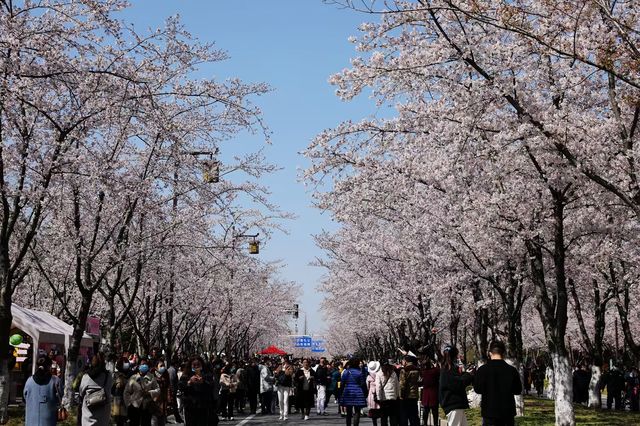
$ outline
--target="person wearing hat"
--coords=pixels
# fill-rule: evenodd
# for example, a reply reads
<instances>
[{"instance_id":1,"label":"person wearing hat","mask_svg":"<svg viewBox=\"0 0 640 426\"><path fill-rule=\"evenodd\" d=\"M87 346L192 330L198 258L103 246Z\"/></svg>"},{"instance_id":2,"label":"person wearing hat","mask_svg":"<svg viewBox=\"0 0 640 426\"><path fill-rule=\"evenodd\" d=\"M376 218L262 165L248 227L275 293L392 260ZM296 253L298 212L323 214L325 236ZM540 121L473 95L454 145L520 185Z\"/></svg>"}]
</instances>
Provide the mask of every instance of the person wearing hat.
<instances>
[{"instance_id":1,"label":"person wearing hat","mask_svg":"<svg viewBox=\"0 0 640 426\"><path fill-rule=\"evenodd\" d=\"M370 361L367 365L368 375L366 380L368 392L367 399L367 405L369 412L369 416L372 420L374 426L377 426L377 419L380 418L380 405L378 401L376 382L377 374L380 370L380 363L377 361Z\"/></svg>"}]
</instances>

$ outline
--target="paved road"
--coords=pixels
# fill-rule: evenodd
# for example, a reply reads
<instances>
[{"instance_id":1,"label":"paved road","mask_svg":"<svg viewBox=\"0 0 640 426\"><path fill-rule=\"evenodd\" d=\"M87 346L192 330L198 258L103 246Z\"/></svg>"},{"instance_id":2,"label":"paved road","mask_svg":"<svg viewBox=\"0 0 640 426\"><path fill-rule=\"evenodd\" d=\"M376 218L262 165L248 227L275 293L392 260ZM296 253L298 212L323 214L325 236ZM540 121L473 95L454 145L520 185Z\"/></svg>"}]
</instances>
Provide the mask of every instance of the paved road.
<instances>
[{"instance_id":1,"label":"paved road","mask_svg":"<svg viewBox=\"0 0 640 426\"><path fill-rule=\"evenodd\" d=\"M322 416L312 413L307 421L300 418L299 414L291 414L287 421L278 421L278 415L239 415L235 416L233 421L220 421L220 426L243 426L264 425L293 426L305 425L306 426L331 426L346 425L346 420L336 413L332 413L327 416ZM172 415L169 419L168 424L177 425L173 421ZM367 419L363 424L370 424L371 421Z\"/></svg>"},{"instance_id":2,"label":"paved road","mask_svg":"<svg viewBox=\"0 0 640 426\"><path fill-rule=\"evenodd\" d=\"M308 426L329 426L346 425L345 418L341 418L338 414L332 414L328 416L319 416L313 413L310 416L309 420L305 421L297 414L291 414L287 421L279 421L277 415L267 415L263 416L259 415L246 417L244 419L236 417L235 421L224 421L219 424L221 425L232 425L237 426L268 425L291 426L305 425Z\"/></svg>"}]
</instances>

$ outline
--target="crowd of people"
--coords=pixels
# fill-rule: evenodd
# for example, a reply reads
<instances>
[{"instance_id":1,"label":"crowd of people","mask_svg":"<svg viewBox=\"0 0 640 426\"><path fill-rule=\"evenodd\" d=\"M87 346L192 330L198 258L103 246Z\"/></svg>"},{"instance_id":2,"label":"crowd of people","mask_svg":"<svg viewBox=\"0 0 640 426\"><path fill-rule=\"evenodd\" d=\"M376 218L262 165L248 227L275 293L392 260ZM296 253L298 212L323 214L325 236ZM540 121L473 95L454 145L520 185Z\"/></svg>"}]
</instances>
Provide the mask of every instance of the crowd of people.
<instances>
[{"instance_id":1,"label":"crowd of people","mask_svg":"<svg viewBox=\"0 0 640 426\"><path fill-rule=\"evenodd\" d=\"M629 366L625 368L621 363L612 362L606 363L601 367L601 376L592 384L592 373L591 366L586 362L577 362L573 372L573 402L588 406L590 387L595 391L595 398L602 400L602 392L606 390L606 409L623 410L628 407L632 411L640 411L640 375L637 366ZM544 362L531 362L525 363L523 370L523 377L524 393L528 395L534 391L538 397L544 396L545 380L548 380L552 372L549 367L546 367ZM550 386L548 390L552 392L554 387ZM553 397L549 393L548 397Z\"/></svg>"},{"instance_id":2,"label":"crowd of people","mask_svg":"<svg viewBox=\"0 0 640 426\"><path fill-rule=\"evenodd\" d=\"M345 417L347 426L358 426L365 413L374 426L398 426L438 425L439 407L444 411L448 426L463 426L467 424L465 410L469 408L468 387L472 386L475 393L481 395L481 411L484 426L513 425L516 412L514 396L523 392L520 373L504 361L505 345L500 341L490 343L488 358L479 368L464 368L457 347L448 344L437 356L405 354L402 360L363 361L355 357L346 360L304 359L257 357L242 361L215 356L211 358L206 357L174 358L169 362L155 350L148 356L125 353L121 356L106 358L99 352L73 382L79 408L78 424L82 426L97 425L164 426L168 416L173 415L176 421L191 426L208 426L232 419L238 414L272 415L284 422L297 415L303 423L313 415L326 416L333 396L332 410ZM36 372L27 382L24 391L26 407L26 424L30 426L54 425L59 416L57 412L62 397L60 379L56 377L50 358L44 355L38 358ZM637 409L638 375L635 369L625 377L617 367L604 372L602 382L608 389L612 401L618 409L620 396L615 389L626 387L636 394L632 408ZM588 383L583 367L576 371L576 398L583 398L582 383ZM539 377L525 371L524 390L529 391L533 382L537 389Z\"/></svg>"}]
</instances>

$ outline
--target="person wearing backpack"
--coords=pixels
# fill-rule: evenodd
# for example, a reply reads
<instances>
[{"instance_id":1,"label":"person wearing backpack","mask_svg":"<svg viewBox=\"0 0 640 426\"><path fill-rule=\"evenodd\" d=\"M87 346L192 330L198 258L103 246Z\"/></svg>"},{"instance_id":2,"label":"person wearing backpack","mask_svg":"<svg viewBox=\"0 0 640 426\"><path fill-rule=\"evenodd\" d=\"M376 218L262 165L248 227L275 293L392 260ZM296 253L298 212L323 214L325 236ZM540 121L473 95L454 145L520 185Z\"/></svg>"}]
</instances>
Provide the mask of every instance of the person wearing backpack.
<instances>
[{"instance_id":1,"label":"person wearing backpack","mask_svg":"<svg viewBox=\"0 0 640 426\"><path fill-rule=\"evenodd\" d=\"M278 402L280 413L279 420L287 420L289 411L289 398L293 385L293 378L294 370L287 357L282 357L282 363L278 366L274 372L278 397Z\"/></svg>"},{"instance_id":2,"label":"person wearing backpack","mask_svg":"<svg viewBox=\"0 0 640 426\"><path fill-rule=\"evenodd\" d=\"M106 370L106 366L104 354L98 353L92 357L89 369L82 379L79 389L79 393L83 402L81 410L81 426L108 426L110 423L111 409L111 391L113 383L113 379L111 373Z\"/></svg>"}]
</instances>

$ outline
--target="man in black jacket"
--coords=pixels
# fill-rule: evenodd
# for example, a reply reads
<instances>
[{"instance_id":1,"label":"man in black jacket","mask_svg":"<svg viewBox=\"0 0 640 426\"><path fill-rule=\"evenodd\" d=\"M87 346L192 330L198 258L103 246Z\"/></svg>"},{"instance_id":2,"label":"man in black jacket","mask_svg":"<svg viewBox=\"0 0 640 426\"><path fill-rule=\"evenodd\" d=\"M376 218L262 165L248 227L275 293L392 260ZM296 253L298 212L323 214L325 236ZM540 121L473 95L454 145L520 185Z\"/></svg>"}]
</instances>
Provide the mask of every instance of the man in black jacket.
<instances>
[{"instance_id":1,"label":"man in black jacket","mask_svg":"<svg viewBox=\"0 0 640 426\"><path fill-rule=\"evenodd\" d=\"M490 360L478 369L474 378L474 388L475 392L482 395L481 410L484 426L513 426L516 413L514 396L522 393L522 385L518 371L503 360L506 350L504 343L500 341L492 341L489 348Z\"/></svg>"}]
</instances>

